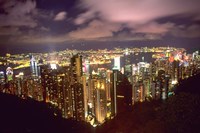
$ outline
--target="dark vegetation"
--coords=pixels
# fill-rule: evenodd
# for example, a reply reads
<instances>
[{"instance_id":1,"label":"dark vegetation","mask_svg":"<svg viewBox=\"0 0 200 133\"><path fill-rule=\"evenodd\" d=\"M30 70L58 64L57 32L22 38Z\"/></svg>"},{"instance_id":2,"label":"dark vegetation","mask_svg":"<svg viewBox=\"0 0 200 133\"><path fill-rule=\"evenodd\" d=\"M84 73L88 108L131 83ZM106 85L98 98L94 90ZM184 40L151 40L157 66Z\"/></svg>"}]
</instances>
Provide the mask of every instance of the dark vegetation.
<instances>
[{"instance_id":1,"label":"dark vegetation","mask_svg":"<svg viewBox=\"0 0 200 133\"><path fill-rule=\"evenodd\" d=\"M59 116L54 116L55 111L54 108L50 109L49 105L35 101L30 99L26 100L20 99L18 97L10 95L4 94L0 94L0 133L74 133L79 132L88 133L92 127L88 124L83 122L79 122L72 120L68 120L64 119Z\"/></svg>"},{"instance_id":2,"label":"dark vegetation","mask_svg":"<svg viewBox=\"0 0 200 133\"><path fill-rule=\"evenodd\" d=\"M195 76L182 81L180 83L176 89L176 95L169 97L169 99L165 101L154 101L148 102L138 103L134 106L132 110L125 111L120 113L113 119L108 121L102 125L95 128L92 127L86 123L82 122L78 122L71 120L65 120L58 116L54 116L54 109L49 109L48 105L31 100L23 100L16 97L4 94L0 94L0 133L63 133L88 133L92 132L101 133L200 133L200 86L199 88L200 80L200 75L195 75Z\"/></svg>"},{"instance_id":3,"label":"dark vegetation","mask_svg":"<svg viewBox=\"0 0 200 133\"><path fill-rule=\"evenodd\" d=\"M200 74L199 74L192 77L182 81L180 83L175 90L176 90L176 95L169 97L169 99L165 101L152 101L148 102L138 103L134 106L132 111L128 111L118 114L116 118L112 120L107 122L101 126L97 128L97 132L100 133L108 132L111 133L200 133L200 86L199 88L200 80Z\"/></svg>"}]
</instances>

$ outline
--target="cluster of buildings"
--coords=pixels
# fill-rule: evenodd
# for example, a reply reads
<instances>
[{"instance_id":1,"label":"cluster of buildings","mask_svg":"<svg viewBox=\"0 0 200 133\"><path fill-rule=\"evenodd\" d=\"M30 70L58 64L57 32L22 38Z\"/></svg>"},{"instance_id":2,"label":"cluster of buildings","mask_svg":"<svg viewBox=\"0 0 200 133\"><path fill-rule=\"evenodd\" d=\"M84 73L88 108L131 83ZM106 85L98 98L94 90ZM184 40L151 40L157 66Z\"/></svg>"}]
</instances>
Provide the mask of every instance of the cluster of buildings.
<instances>
[{"instance_id":1,"label":"cluster of buildings","mask_svg":"<svg viewBox=\"0 0 200 133\"><path fill-rule=\"evenodd\" d=\"M160 53L156 53L152 56L156 59L152 62L146 62L144 57L136 63L134 63L130 60L136 55L127 48L122 54L115 53L115 56L109 61L110 65L102 66L102 65L95 67L90 62L91 56L87 56L82 53L71 55L69 60L70 62L65 65L61 65L56 62L50 62L44 63L42 59L38 60L32 55L30 57L30 75L27 75L22 72L16 75L11 67L7 67L6 71L0 71L0 92L16 95L21 98L25 99L29 97L42 102L50 103L61 111L62 116L65 118L71 118L76 120L89 122L91 125L96 126L101 124L110 119L114 118L117 114L131 107L136 103L154 99L166 99L173 94L173 88L177 85L179 81L194 75L200 72L200 57L198 52L196 52L191 55L186 55L186 52L181 50L172 50L166 49L165 52Z\"/></svg>"}]
</instances>

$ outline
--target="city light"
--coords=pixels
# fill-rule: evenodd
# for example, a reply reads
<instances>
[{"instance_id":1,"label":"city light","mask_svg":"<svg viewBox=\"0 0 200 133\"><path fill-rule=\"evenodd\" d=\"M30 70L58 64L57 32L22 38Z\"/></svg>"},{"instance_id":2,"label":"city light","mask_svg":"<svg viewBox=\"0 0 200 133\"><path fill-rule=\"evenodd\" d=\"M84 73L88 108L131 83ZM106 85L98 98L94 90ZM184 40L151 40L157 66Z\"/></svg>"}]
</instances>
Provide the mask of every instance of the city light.
<instances>
[{"instance_id":1,"label":"city light","mask_svg":"<svg viewBox=\"0 0 200 133\"><path fill-rule=\"evenodd\" d=\"M13 56L6 57L8 63L15 62L14 65L7 66L6 73L4 75L4 70L0 70L0 74L1 92L16 95L21 98L24 99L30 98L41 102L42 101L51 104L53 108L60 110L63 118L71 118L78 121L84 121L89 123L94 127L99 126L105 122L113 118L124 109L128 106L134 106L135 103L160 99L165 100L169 97L175 95L173 91L173 87L178 84L180 79L186 79L198 73L199 65L199 55L195 52L194 56L187 55L184 49L184 55L179 48L171 48L170 52L168 48L151 48L145 47L145 50L136 48L120 49L110 51L106 50L98 52L85 51L80 54L72 55L70 51L61 51L57 58L60 60L64 59L62 62L49 60L53 55L55 58L55 53L47 55L48 54L35 54L28 58L9 58ZM148 52L153 55L152 61L147 60L148 58L143 59ZM20 67L16 66L16 62L20 62L25 60L24 64L19 63ZM29 66L28 71L26 65L29 61ZM141 59L137 59L140 54L142 54ZM160 54L159 52L165 53L168 52L168 54ZM58 116L57 111L53 115ZM155 51L159 51L153 53L150 51ZM18 69L12 69L13 66ZM132 60L136 58L136 62ZM4 84L7 84L4 88Z\"/></svg>"},{"instance_id":2,"label":"city light","mask_svg":"<svg viewBox=\"0 0 200 133\"><path fill-rule=\"evenodd\" d=\"M55 64L50 64L52 70L53 69L57 69L57 65Z\"/></svg>"}]
</instances>

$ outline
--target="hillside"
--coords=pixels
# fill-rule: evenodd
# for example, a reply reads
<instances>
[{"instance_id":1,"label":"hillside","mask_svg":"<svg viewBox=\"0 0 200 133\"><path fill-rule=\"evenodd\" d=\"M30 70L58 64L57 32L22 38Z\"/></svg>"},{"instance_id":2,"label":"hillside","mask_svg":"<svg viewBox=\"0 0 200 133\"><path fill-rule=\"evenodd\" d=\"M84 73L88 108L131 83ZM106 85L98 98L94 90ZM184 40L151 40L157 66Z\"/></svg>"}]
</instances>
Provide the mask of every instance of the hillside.
<instances>
[{"instance_id":1,"label":"hillside","mask_svg":"<svg viewBox=\"0 0 200 133\"><path fill-rule=\"evenodd\" d=\"M117 115L117 117L110 121L97 128L97 132L100 133L106 132L113 133L199 133L200 131L199 125L200 121L200 89L199 85L200 81L200 74L193 77L187 79L183 81L177 86L176 90L176 94L165 101L155 101L139 103L134 106L132 111L127 111Z\"/></svg>"},{"instance_id":2,"label":"hillside","mask_svg":"<svg viewBox=\"0 0 200 133\"><path fill-rule=\"evenodd\" d=\"M199 91L200 75L195 76L181 82L179 86L176 89L176 95L171 97L165 101L155 101L139 103L135 105L132 110L126 111L119 114L113 119L108 121L102 125L95 128L86 123L63 119L58 116L54 116L54 111L48 107L45 103L41 103L30 99L26 100L20 99L18 97L0 93L0 133L63 133L88 133L92 132L97 133L189 133L196 133L200 132L199 126L200 120L200 95Z\"/></svg>"},{"instance_id":3,"label":"hillside","mask_svg":"<svg viewBox=\"0 0 200 133\"><path fill-rule=\"evenodd\" d=\"M54 116L54 112L51 108L50 110L45 103L41 103L30 99L26 100L20 99L18 97L0 93L0 133L41 133L39 132L46 133L74 133L82 131L80 132L86 133L90 132L90 125L87 124L82 122L78 122L71 120L62 119L61 117L56 117Z\"/></svg>"}]
</instances>

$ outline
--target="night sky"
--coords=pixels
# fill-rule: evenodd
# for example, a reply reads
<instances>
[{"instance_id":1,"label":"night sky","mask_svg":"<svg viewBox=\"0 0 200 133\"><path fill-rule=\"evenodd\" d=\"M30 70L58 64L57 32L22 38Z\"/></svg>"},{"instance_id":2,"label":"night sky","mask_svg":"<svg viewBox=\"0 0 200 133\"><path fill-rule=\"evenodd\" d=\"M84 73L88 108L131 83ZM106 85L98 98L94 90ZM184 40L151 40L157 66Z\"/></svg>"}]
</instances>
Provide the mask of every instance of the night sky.
<instances>
[{"instance_id":1,"label":"night sky","mask_svg":"<svg viewBox=\"0 0 200 133\"><path fill-rule=\"evenodd\" d=\"M0 52L3 53L9 52L13 53L26 52L39 52L51 50L56 50L70 48L82 49L109 48L116 46L120 47L135 46L173 46L189 48L200 48L200 0L0 0Z\"/></svg>"}]
</instances>

